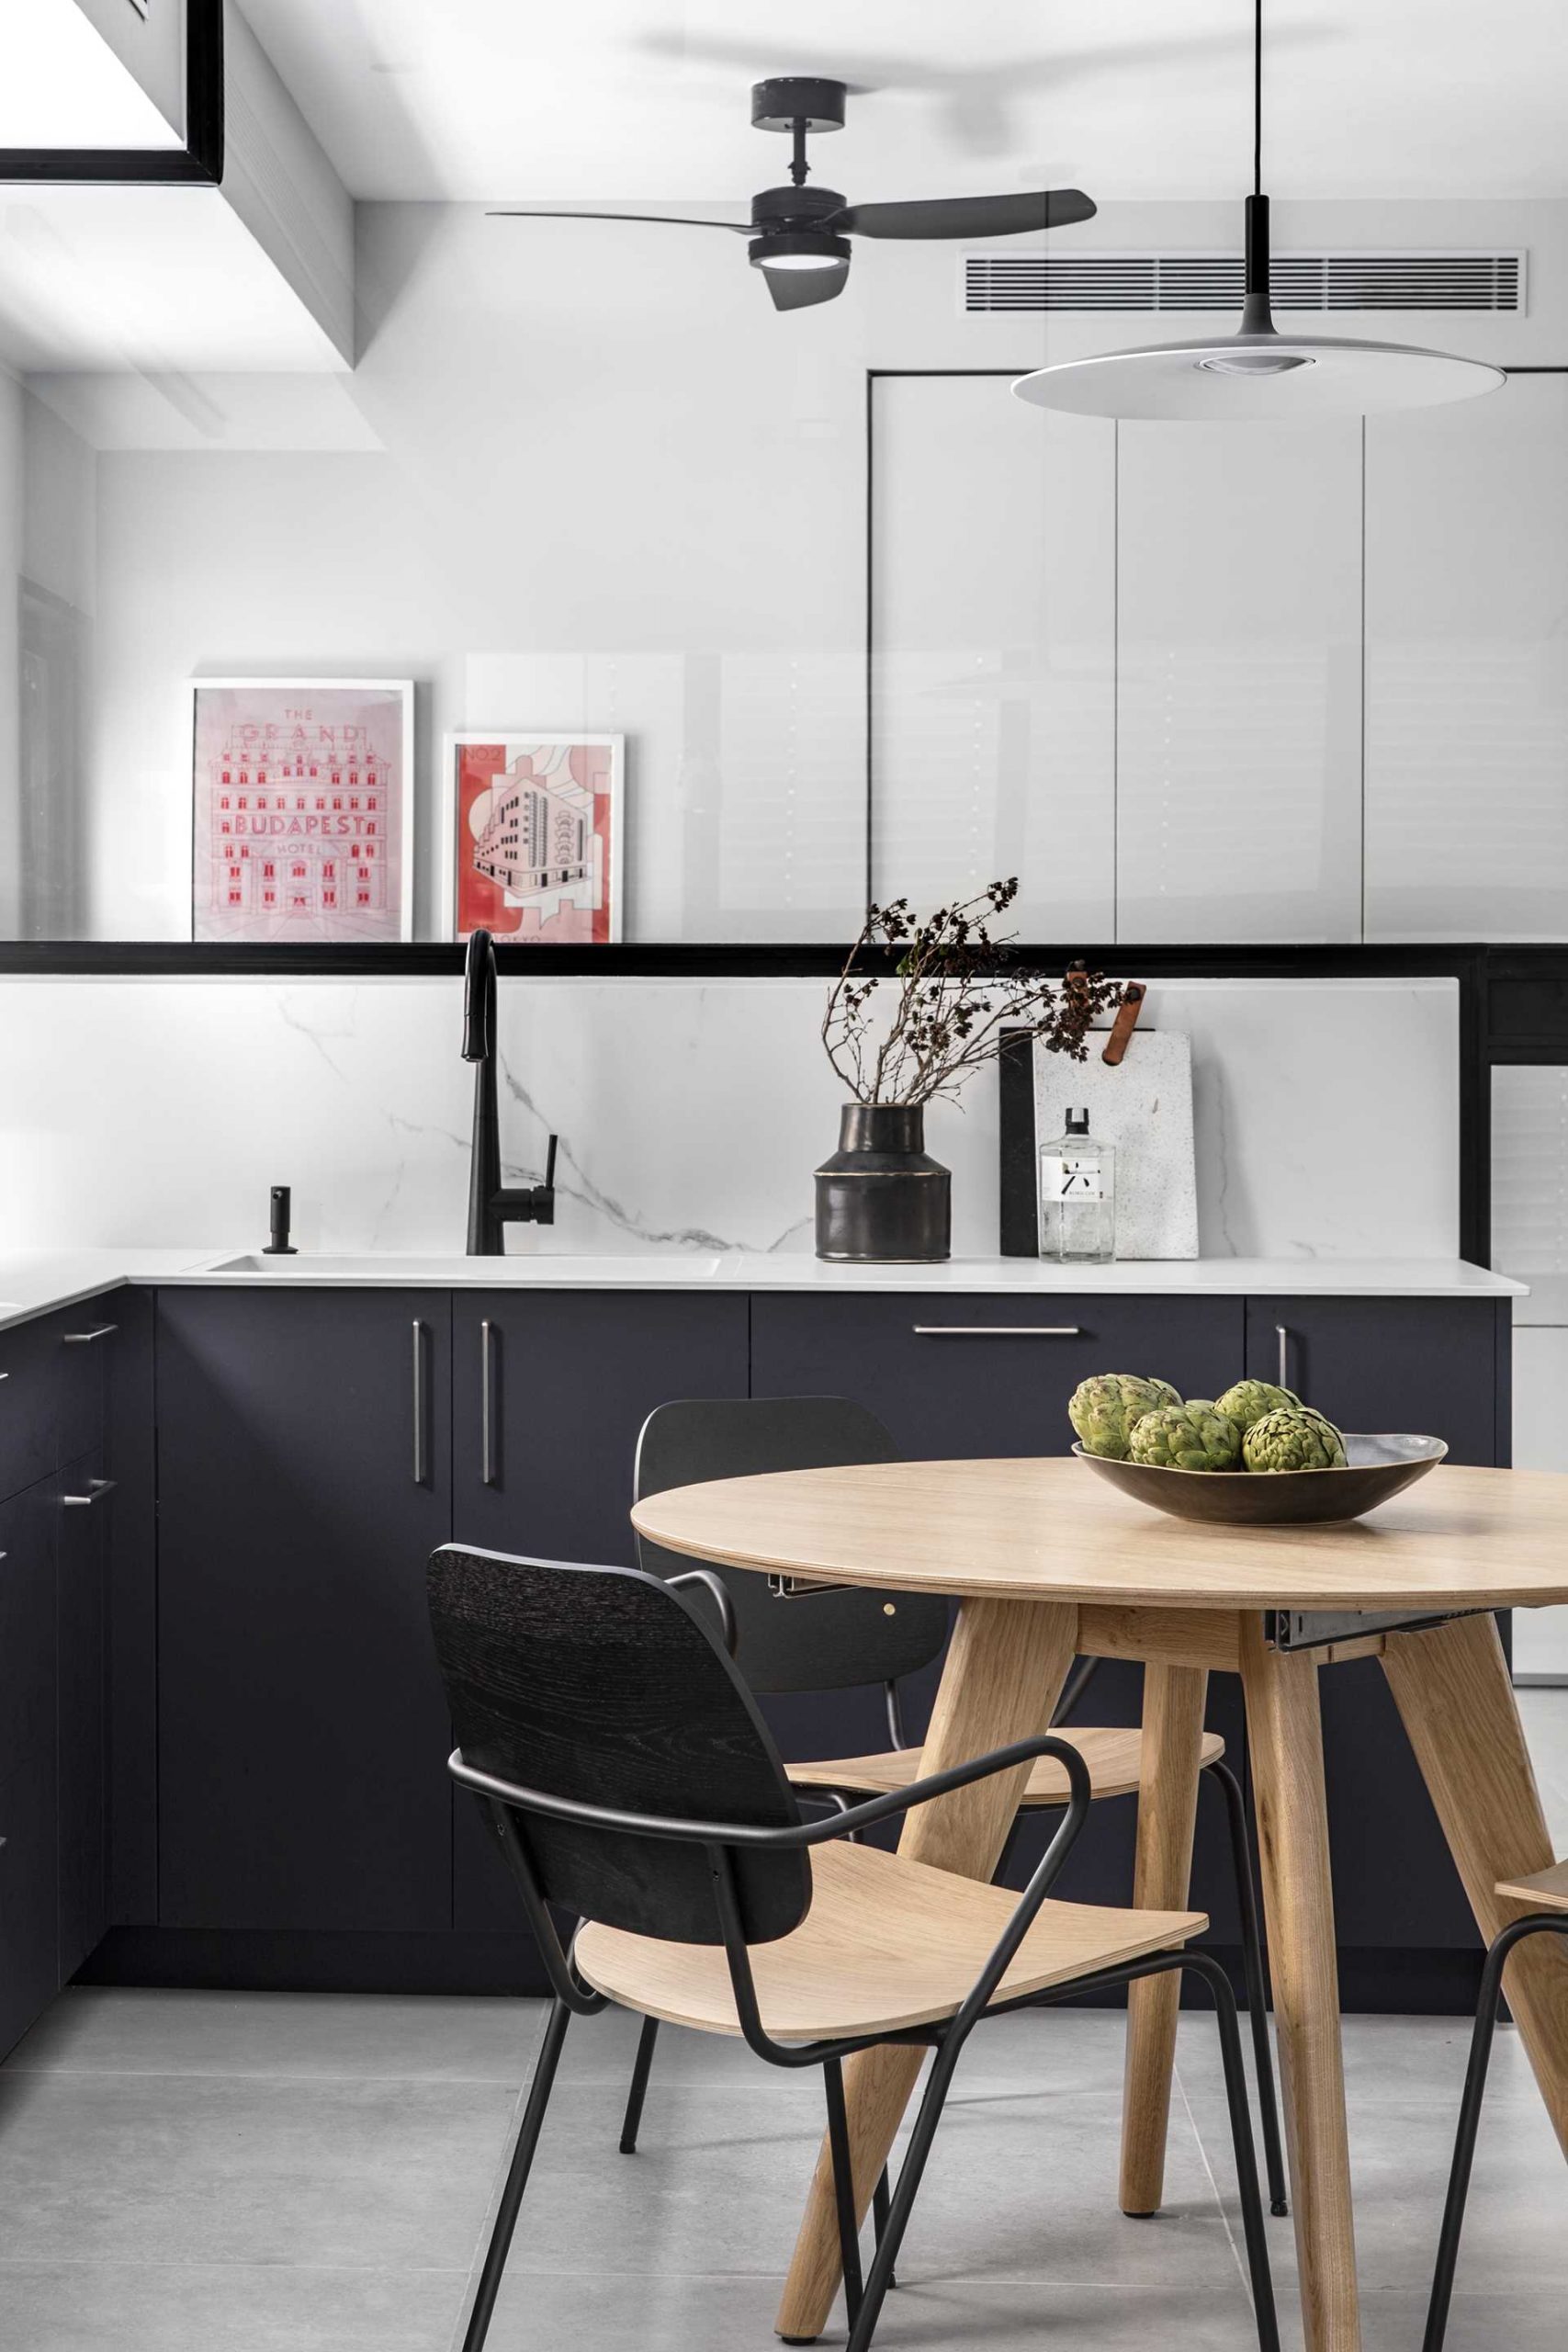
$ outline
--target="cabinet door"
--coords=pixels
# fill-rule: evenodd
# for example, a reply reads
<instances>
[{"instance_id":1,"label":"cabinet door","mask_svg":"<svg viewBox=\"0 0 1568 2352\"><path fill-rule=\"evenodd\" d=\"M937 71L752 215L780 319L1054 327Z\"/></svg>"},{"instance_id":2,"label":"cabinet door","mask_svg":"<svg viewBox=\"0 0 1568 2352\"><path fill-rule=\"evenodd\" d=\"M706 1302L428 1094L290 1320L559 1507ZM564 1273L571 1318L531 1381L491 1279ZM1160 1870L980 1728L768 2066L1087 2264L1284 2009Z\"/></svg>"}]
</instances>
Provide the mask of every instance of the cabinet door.
<instances>
[{"instance_id":1,"label":"cabinet door","mask_svg":"<svg viewBox=\"0 0 1568 2352\"><path fill-rule=\"evenodd\" d=\"M612 1565L635 1563L635 1540L629 1524L636 1441L643 1420L657 1405L681 1397L738 1397L747 1394L748 1301L744 1294L547 1292L457 1293L454 1306L454 1533L457 1540L497 1550ZM511 1876L485 1837L472 1799L458 1795L456 1816L456 1922L459 1928L521 1930L521 1909Z\"/></svg>"},{"instance_id":2,"label":"cabinet door","mask_svg":"<svg viewBox=\"0 0 1568 2352\"><path fill-rule=\"evenodd\" d=\"M1499 1460L1498 1409L1507 1370L1506 1354L1500 1361L1497 1303L1491 1299L1331 1298L1299 1296L1247 1302L1247 1363L1249 1374L1288 1385L1342 1428L1357 1430L1402 1430L1440 1436L1456 1462L1486 1464Z\"/></svg>"},{"instance_id":3,"label":"cabinet door","mask_svg":"<svg viewBox=\"0 0 1568 2352\"><path fill-rule=\"evenodd\" d=\"M59 1657L60 1979L64 1984L96 1946L107 1926L107 1578L114 1490L106 1480L101 1452L95 1451L68 1464L58 1484L57 1614Z\"/></svg>"},{"instance_id":4,"label":"cabinet door","mask_svg":"<svg viewBox=\"0 0 1568 2352\"><path fill-rule=\"evenodd\" d=\"M1286 1385L1351 1430L1403 1429L1442 1436L1456 1461L1486 1464L1498 1459L1499 1323L1495 1301L1298 1297L1248 1301L1248 1372L1273 1381L1280 1376L1280 1329L1284 1328ZM1325 1668L1320 1676L1337 1936L1351 1950L1473 1948L1473 1920L1381 1668L1374 1659Z\"/></svg>"},{"instance_id":5,"label":"cabinet door","mask_svg":"<svg viewBox=\"0 0 1568 2352\"><path fill-rule=\"evenodd\" d=\"M1353 941L1361 935L1361 427L1347 419L1311 427L1123 422L1119 430L1118 574L1117 937L1145 942Z\"/></svg>"},{"instance_id":6,"label":"cabinet door","mask_svg":"<svg viewBox=\"0 0 1568 2352\"><path fill-rule=\"evenodd\" d=\"M160 1913L162 1925L220 1928L430 1930L451 1925L447 1720L425 1619L425 1559L450 1532L450 1337L447 1296L410 1292L186 1291L161 1294L158 1337L159 1439Z\"/></svg>"},{"instance_id":7,"label":"cabinet door","mask_svg":"<svg viewBox=\"0 0 1568 2352\"><path fill-rule=\"evenodd\" d=\"M1568 933L1568 380L1560 375L1514 376L1486 398L1426 412L1368 419L1366 506L1366 936L1374 940L1562 940Z\"/></svg>"},{"instance_id":8,"label":"cabinet door","mask_svg":"<svg viewBox=\"0 0 1568 2352\"><path fill-rule=\"evenodd\" d=\"M636 1442L644 1419L660 1403L683 1397L737 1397L748 1393L748 1303L745 1295L680 1292L525 1292L457 1293L454 1306L454 1532L457 1539L496 1549L581 1561L631 1564L637 1554L629 1522Z\"/></svg>"},{"instance_id":9,"label":"cabinet door","mask_svg":"<svg viewBox=\"0 0 1568 2352\"><path fill-rule=\"evenodd\" d=\"M55 1537L56 1489L48 1480L0 1507L0 2056L13 2046L58 1990L58 1747Z\"/></svg>"}]
</instances>

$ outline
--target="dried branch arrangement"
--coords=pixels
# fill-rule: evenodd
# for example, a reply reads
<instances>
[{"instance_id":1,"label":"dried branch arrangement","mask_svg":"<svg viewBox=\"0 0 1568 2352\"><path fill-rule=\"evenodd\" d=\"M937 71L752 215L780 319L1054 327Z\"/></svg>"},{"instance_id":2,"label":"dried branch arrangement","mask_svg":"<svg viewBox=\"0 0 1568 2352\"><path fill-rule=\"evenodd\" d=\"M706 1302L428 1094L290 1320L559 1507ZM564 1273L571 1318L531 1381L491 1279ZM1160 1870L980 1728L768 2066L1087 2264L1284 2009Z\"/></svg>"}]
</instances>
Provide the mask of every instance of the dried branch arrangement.
<instances>
[{"instance_id":1,"label":"dried branch arrangement","mask_svg":"<svg viewBox=\"0 0 1568 2352\"><path fill-rule=\"evenodd\" d=\"M1010 962L1014 933L994 936L990 925L1011 907L1019 888L1017 876L994 882L980 893L917 920L907 899L872 907L829 998L821 1030L829 1062L853 1099L863 1103L920 1105L958 1092L975 1069L998 1057L1008 1030L1025 1028L1050 1050L1087 1059L1086 1034L1094 1018L1119 1001L1119 983L1076 968L1061 980ZM869 951L897 950L893 974L868 973L862 967Z\"/></svg>"}]
</instances>

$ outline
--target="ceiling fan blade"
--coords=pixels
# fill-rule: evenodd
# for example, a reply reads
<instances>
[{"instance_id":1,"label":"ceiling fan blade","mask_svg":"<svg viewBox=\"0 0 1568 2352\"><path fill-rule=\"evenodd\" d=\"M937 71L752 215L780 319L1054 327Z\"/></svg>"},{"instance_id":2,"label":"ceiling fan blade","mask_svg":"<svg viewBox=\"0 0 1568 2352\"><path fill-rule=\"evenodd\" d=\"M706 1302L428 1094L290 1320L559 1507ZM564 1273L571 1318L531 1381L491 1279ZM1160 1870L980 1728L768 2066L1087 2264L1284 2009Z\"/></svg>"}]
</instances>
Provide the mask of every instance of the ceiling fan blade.
<instances>
[{"instance_id":1,"label":"ceiling fan blade","mask_svg":"<svg viewBox=\"0 0 1568 2352\"><path fill-rule=\"evenodd\" d=\"M843 290L849 273L848 261L816 269L794 269L760 265L775 308L784 311L827 302Z\"/></svg>"},{"instance_id":2,"label":"ceiling fan blade","mask_svg":"<svg viewBox=\"0 0 1568 2352\"><path fill-rule=\"evenodd\" d=\"M753 225L680 217L606 212L585 212L526 209L494 209L486 213L490 218L521 218L649 222L662 225L679 225L719 229L750 237L757 234Z\"/></svg>"},{"instance_id":3,"label":"ceiling fan blade","mask_svg":"<svg viewBox=\"0 0 1568 2352\"><path fill-rule=\"evenodd\" d=\"M984 197L941 198L848 207L820 225L834 234L855 234L886 239L952 239L1023 233L1068 225L1092 218L1098 207L1077 188Z\"/></svg>"}]
</instances>

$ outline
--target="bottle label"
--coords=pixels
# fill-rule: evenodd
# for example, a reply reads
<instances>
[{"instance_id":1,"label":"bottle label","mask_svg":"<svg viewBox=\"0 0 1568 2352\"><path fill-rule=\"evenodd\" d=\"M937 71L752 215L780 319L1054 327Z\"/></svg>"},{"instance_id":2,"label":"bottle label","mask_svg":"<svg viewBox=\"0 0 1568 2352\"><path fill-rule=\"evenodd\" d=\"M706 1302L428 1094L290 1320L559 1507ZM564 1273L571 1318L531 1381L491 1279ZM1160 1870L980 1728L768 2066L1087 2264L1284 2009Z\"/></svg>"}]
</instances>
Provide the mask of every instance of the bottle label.
<instances>
[{"instance_id":1,"label":"bottle label","mask_svg":"<svg viewBox=\"0 0 1568 2352\"><path fill-rule=\"evenodd\" d=\"M1104 1198L1103 1168L1099 1157L1071 1157L1057 1155L1043 1155L1041 1161L1042 1198L1045 1201L1077 1201L1099 1200Z\"/></svg>"}]
</instances>

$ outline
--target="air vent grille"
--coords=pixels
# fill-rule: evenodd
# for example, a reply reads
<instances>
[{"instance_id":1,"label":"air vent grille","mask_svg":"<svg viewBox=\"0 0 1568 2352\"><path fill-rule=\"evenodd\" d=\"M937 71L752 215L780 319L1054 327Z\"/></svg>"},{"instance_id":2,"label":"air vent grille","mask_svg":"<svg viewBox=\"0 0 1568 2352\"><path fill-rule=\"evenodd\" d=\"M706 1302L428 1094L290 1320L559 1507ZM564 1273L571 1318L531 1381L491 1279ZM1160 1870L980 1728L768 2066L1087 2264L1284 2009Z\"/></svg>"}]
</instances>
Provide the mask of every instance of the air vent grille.
<instances>
[{"instance_id":1,"label":"air vent grille","mask_svg":"<svg viewBox=\"0 0 1568 2352\"><path fill-rule=\"evenodd\" d=\"M1240 310L1244 266L1239 255L1187 253L1146 254L1014 251L962 256L962 305L967 312L1232 312ZM1282 312L1345 313L1372 311L1520 312L1525 307L1525 255L1520 253L1367 252L1320 254L1275 253L1269 275L1273 303Z\"/></svg>"}]
</instances>

